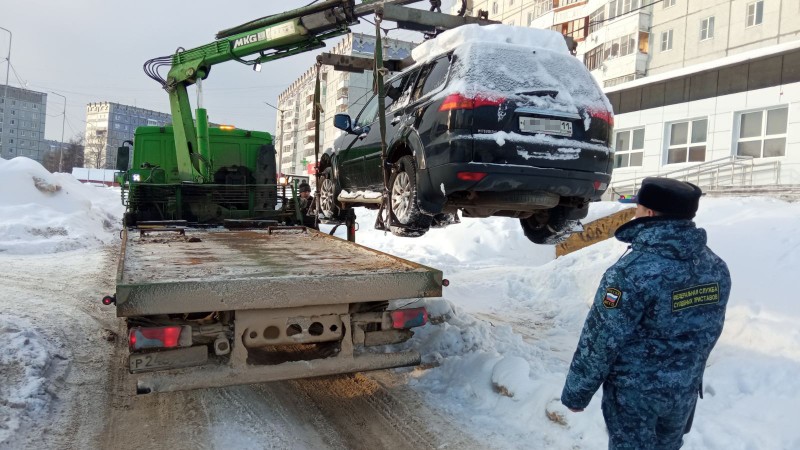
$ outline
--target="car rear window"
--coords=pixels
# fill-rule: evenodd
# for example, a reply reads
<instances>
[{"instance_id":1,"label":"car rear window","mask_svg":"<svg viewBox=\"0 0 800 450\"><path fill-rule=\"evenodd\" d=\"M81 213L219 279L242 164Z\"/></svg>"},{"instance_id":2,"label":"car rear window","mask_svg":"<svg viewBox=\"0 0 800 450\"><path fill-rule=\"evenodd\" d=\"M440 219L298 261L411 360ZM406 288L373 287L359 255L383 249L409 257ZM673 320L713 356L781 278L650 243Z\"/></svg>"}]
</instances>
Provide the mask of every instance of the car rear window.
<instances>
[{"instance_id":1,"label":"car rear window","mask_svg":"<svg viewBox=\"0 0 800 450\"><path fill-rule=\"evenodd\" d=\"M593 107L605 107L610 110L610 106L597 83L589 72L579 60L571 55L535 48L484 42L474 42L456 49L451 79L446 92L457 91L467 95L481 95L495 97L510 97L519 93L533 91L558 91L557 102L567 109Z\"/></svg>"}]
</instances>

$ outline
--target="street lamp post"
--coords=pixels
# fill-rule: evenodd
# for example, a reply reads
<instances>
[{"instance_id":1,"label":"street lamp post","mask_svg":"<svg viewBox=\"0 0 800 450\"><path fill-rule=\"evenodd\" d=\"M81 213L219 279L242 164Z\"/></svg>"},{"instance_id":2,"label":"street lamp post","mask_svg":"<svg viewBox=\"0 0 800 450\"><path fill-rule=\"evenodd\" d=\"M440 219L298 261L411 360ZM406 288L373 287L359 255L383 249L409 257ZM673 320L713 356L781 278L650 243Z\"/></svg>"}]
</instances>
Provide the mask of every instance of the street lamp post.
<instances>
[{"instance_id":1,"label":"street lamp post","mask_svg":"<svg viewBox=\"0 0 800 450\"><path fill-rule=\"evenodd\" d=\"M283 137L283 132L284 116L285 110L276 107L265 101L264 103L269 106L276 110L280 113L280 142L278 150L278 163L277 161L278 177L282 176L282 159Z\"/></svg>"},{"instance_id":2,"label":"street lamp post","mask_svg":"<svg viewBox=\"0 0 800 450\"><path fill-rule=\"evenodd\" d=\"M8 85L9 81L10 59L11 48L12 38L13 37L11 31L5 28L1 27L0 28L9 33L9 37L8 52L6 60L6 76L4 88L3 100L4 104L3 113L3 119L5 119L5 109L8 108L7 95Z\"/></svg>"},{"instance_id":3,"label":"street lamp post","mask_svg":"<svg viewBox=\"0 0 800 450\"><path fill-rule=\"evenodd\" d=\"M64 137L64 129L66 113L66 97L53 91L48 91L53 94L61 97L64 99L64 103L62 116L62 130L60 147L59 156L59 172L62 172L63 155Z\"/></svg>"}]
</instances>

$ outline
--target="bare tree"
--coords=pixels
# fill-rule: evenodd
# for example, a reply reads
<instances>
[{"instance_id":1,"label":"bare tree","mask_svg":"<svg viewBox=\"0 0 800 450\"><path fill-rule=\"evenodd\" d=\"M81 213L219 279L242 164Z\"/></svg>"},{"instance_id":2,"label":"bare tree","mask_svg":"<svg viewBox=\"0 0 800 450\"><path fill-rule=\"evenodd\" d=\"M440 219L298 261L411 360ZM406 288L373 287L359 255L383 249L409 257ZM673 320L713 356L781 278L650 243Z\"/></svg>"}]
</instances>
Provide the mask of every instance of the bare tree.
<instances>
[{"instance_id":1,"label":"bare tree","mask_svg":"<svg viewBox=\"0 0 800 450\"><path fill-rule=\"evenodd\" d=\"M106 158L105 151L107 142L105 130L97 130L93 133L87 133L84 154L84 163L86 168L105 168Z\"/></svg>"},{"instance_id":2,"label":"bare tree","mask_svg":"<svg viewBox=\"0 0 800 450\"><path fill-rule=\"evenodd\" d=\"M43 158L43 165L49 172L56 172L59 168L59 160L61 160L62 171L69 172L75 167L83 167L84 161L84 139L81 134L77 134L66 143L64 143L63 153L57 149L48 151Z\"/></svg>"}]
</instances>

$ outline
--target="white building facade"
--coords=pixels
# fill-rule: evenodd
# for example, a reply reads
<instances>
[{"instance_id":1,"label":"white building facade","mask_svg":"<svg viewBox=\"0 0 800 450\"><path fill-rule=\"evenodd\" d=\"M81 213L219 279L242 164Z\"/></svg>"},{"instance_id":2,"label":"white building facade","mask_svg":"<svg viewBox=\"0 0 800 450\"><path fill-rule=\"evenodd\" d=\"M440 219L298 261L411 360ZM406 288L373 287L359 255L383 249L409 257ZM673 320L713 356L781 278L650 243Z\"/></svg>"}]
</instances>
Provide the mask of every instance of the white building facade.
<instances>
[{"instance_id":1,"label":"white building facade","mask_svg":"<svg viewBox=\"0 0 800 450\"><path fill-rule=\"evenodd\" d=\"M607 93L615 113L615 169L610 193L631 194L644 176L664 175L693 181L706 188L751 185L800 185L800 12L800 2L789 0L583 0L484 0L472 2L472 16L487 10L490 18L509 24L553 29L573 37L577 43L577 53Z\"/></svg>"},{"instance_id":2,"label":"white building facade","mask_svg":"<svg viewBox=\"0 0 800 450\"><path fill-rule=\"evenodd\" d=\"M316 80L316 67L311 67L279 95L276 131L277 136L275 147L279 154L280 160L279 166L281 173L300 174L307 174L316 162L314 146L316 125L313 119L313 102ZM322 111L320 115L320 154L333 146L333 142L342 132L333 127L333 116L337 113L347 113L354 117L359 113L372 94L373 78L372 72L356 73L336 71L330 66L321 66L320 85ZM372 58L375 50L375 36L358 33L351 33L330 50L330 53ZM394 39L382 38L384 59L404 59L410 56L415 43Z\"/></svg>"},{"instance_id":3,"label":"white building facade","mask_svg":"<svg viewBox=\"0 0 800 450\"><path fill-rule=\"evenodd\" d=\"M86 126L84 148L84 166L89 168L108 169L115 169L117 149L126 140L133 140L136 127L141 126L164 126L171 123L171 115L136 107L109 102L88 103L86 110Z\"/></svg>"}]
</instances>

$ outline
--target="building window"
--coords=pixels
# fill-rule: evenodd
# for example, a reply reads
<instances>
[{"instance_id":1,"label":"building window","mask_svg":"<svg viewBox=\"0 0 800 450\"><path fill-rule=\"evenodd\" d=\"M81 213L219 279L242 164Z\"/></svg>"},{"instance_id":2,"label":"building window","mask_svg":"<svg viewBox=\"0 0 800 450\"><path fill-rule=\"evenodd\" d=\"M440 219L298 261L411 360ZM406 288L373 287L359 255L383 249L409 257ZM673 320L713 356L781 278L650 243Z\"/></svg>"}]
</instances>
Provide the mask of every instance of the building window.
<instances>
[{"instance_id":1,"label":"building window","mask_svg":"<svg viewBox=\"0 0 800 450\"><path fill-rule=\"evenodd\" d=\"M604 59L611 59L631 54L636 51L636 43L635 34L631 34L613 40L605 44Z\"/></svg>"},{"instance_id":2,"label":"building window","mask_svg":"<svg viewBox=\"0 0 800 450\"><path fill-rule=\"evenodd\" d=\"M499 6L497 2L494 2L492 6L492 13L494 14L498 14L499 10Z\"/></svg>"},{"instance_id":3,"label":"building window","mask_svg":"<svg viewBox=\"0 0 800 450\"><path fill-rule=\"evenodd\" d=\"M609 19L626 14L630 12L639 8L640 4L640 0L611 0L609 3Z\"/></svg>"},{"instance_id":4,"label":"building window","mask_svg":"<svg viewBox=\"0 0 800 450\"><path fill-rule=\"evenodd\" d=\"M590 14L589 19L589 33L592 33L602 28L602 24L604 20L605 16L605 9L606 8L602 7Z\"/></svg>"},{"instance_id":5,"label":"building window","mask_svg":"<svg viewBox=\"0 0 800 450\"><path fill-rule=\"evenodd\" d=\"M779 108L743 113L738 114L738 120L739 130L737 142L737 156L751 156L755 158L785 156L787 129L788 107Z\"/></svg>"},{"instance_id":6,"label":"building window","mask_svg":"<svg viewBox=\"0 0 800 450\"><path fill-rule=\"evenodd\" d=\"M631 130L621 131L615 133L615 151L614 168L638 166L642 166L644 145L644 128L640 128Z\"/></svg>"},{"instance_id":7,"label":"building window","mask_svg":"<svg viewBox=\"0 0 800 450\"><path fill-rule=\"evenodd\" d=\"M673 29L661 33L661 51L667 51L672 50L673 44Z\"/></svg>"},{"instance_id":8,"label":"building window","mask_svg":"<svg viewBox=\"0 0 800 450\"><path fill-rule=\"evenodd\" d=\"M535 0L532 12L528 12L529 24L532 20L537 18L552 10L553 4L553 0Z\"/></svg>"},{"instance_id":9,"label":"building window","mask_svg":"<svg viewBox=\"0 0 800 450\"><path fill-rule=\"evenodd\" d=\"M576 20L555 25L551 29L557 31L566 36L569 36L576 40L581 40L585 38L587 34L588 25L588 17L584 17Z\"/></svg>"},{"instance_id":10,"label":"building window","mask_svg":"<svg viewBox=\"0 0 800 450\"><path fill-rule=\"evenodd\" d=\"M691 162L700 162L705 161L706 157L707 123L707 118L690 121L679 122L668 124L669 132L667 159L667 164Z\"/></svg>"},{"instance_id":11,"label":"building window","mask_svg":"<svg viewBox=\"0 0 800 450\"><path fill-rule=\"evenodd\" d=\"M701 22L700 40L705 40L710 39L714 37L714 16L711 16Z\"/></svg>"},{"instance_id":12,"label":"building window","mask_svg":"<svg viewBox=\"0 0 800 450\"><path fill-rule=\"evenodd\" d=\"M638 48L640 53L647 54L649 50L649 33L645 31L640 31L639 34L639 44Z\"/></svg>"},{"instance_id":13,"label":"building window","mask_svg":"<svg viewBox=\"0 0 800 450\"><path fill-rule=\"evenodd\" d=\"M600 45L589 51L584 55L584 63L589 70L595 70L599 68L603 61L603 45Z\"/></svg>"},{"instance_id":14,"label":"building window","mask_svg":"<svg viewBox=\"0 0 800 450\"><path fill-rule=\"evenodd\" d=\"M676 0L663 0L663 8L665 9L672 6L675 6L676 2Z\"/></svg>"},{"instance_id":15,"label":"building window","mask_svg":"<svg viewBox=\"0 0 800 450\"><path fill-rule=\"evenodd\" d=\"M513 6L514 4L514 0L508 0L508 2L509 6Z\"/></svg>"},{"instance_id":16,"label":"building window","mask_svg":"<svg viewBox=\"0 0 800 450\"><path fill-rule=\"evenodd\" d=\"M748 27L758 25L762 23L763 19L763 0L758 1L747 4L747 18L746 22Z\"/></svg>"}]
</instances>

